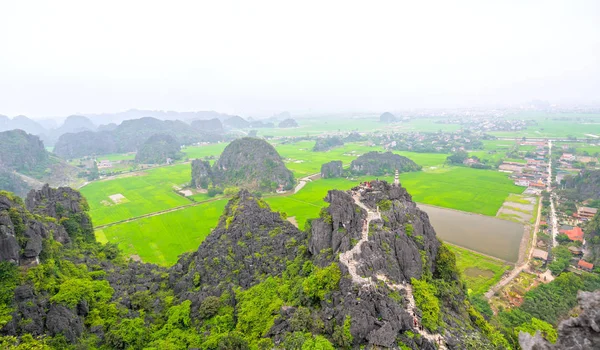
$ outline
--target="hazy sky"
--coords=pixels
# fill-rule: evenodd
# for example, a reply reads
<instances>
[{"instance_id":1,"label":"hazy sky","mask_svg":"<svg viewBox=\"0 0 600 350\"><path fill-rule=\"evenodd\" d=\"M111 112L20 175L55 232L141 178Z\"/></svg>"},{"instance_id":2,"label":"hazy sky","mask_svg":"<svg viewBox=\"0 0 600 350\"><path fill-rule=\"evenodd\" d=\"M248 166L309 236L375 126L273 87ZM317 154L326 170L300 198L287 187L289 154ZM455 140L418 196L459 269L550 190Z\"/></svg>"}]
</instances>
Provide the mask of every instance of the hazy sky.
<instances>
[{"instance_id":1,"label":"hazy sky","mask_svg":"<svg viewBox=\"0 0 600 350\"><path fill-rule=\"evenodd\" d=\"M34 117L119 111L131 108L187 111L196 110L213 110L244 115L265 114L283 110L298 112L314 111L391 110L419 107L446 107L527 102L536 97L555 103L598 103L600 99L600 1L484 1L239 1L64 1L0 1L0 114L12 115L23 114Z\"/></svg>"}]
</instances>

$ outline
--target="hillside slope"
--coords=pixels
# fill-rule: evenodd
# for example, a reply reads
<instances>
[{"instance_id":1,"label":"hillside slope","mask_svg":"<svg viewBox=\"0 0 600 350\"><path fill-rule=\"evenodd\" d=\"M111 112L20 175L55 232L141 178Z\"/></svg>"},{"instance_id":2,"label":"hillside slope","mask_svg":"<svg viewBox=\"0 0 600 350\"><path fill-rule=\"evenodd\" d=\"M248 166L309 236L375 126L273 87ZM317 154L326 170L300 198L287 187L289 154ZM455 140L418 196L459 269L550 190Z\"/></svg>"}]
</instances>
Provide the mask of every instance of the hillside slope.
<instances>
[{"instance_id":1,"label":"hillside slope","mask_svg":"<svg viewBox=\"0 0 600 350\"><path fill-rule=\"evenodd\" d=\"M75 192L48 189L30 194L26 207L8 195L0 194L1 237L28 245L6 229L27 218L26 227L43 227L52 223L67 241L60 245L56 236L43 236L38 266L30 268L19 280L17 268L5 258L0 265L0 329L0 344L8 348L19 344L41 348L95 347L125 349L185 349L190 348L213 349L352 349L381 347L419 349L452 348L499 349L508 344L468 304L464 287L457 274L453 256L437 239L426 214L420 211L402 187L374 181L371 189L356 189L347 192L330 191L326 199L330 204L305 232L299 230L261 200L243 189L230 200L218 225L194 253L185 254L168 270L152 265L124 261L114 244L100 245L89 235L87 208Z\"/></svg>"},{"instance_id":2,"label":"hillside slope","mask_svg":"<svg viewBox=\"0 0 600 350\"><path fill-rule=\"evenodd\" d=\"M192 162L192 185L199 187L206 188L210 185L223 188L234 186L254 190L273 192L279 188L291 189L295 182L292 172L287 169L280 156L273 146L266 141L261 139L247 137L232 141L224 150L211 169L206 161L196 160Z\"/></svg>"}]
</instances>

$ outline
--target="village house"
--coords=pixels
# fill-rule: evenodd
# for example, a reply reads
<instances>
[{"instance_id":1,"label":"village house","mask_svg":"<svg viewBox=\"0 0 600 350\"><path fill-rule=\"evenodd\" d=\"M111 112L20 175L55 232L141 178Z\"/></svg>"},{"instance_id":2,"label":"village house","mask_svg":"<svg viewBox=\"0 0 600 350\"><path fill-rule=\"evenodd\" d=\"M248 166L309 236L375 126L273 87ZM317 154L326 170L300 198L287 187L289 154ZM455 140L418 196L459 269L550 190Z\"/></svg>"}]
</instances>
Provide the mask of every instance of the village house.
<instances>
[{"instance_id":1,"label":"village house","mask_svg":"<svg viewBox=\"0 0 600 350\"><path fill-rule=\"evenodd\" d=\"M558 232L566 234L571 241L578 241L583 242L584 233L582 229L581 228L576 226L572 229L568 230L564 229L562 229Z\"/></svg>"},{"instance_id":2,"label":"village house","mask_svg":"<svg viewBox=\"0 0 600 350\"><path fill-rule=\"evenodd\" d=\"M98 162L97 163L98 168L111 168L113 166L111 161L109 160L102 160Z\"/></svg>"},{"instance_id":3,"label":"village house","mask_svg":"<svg viewBox=\"0 0 600 350\"><path fill-rule=\"evenodd\" d=\"M532 187L538 189L543 189L547 186L544 183L540 182L530 182L529 185L529 187Z\"/></svg>"},{"instance_id":4,"label":"village house","mask_svg":"<svg viewBox=\"0 0 600 350\"><path fill-rule=\"evenodd\" d=\"M521 173L523 170L523 165L518 163L512 162L505 162L499 166L499 170L503 172L507 172L511 173L515 172L516 173Z\"/></svg>"},{"instance_id":5,"label":"village house","mask_svg":"<svg viewBox=\"0 0 600 350\"><path fill-rule=\"evenodd\" d=\"M573 154L567 153L563 153L560 158L561 161L570 162L572 162L576 160L576 158Z\"/></svg>"},{"instance_id":6,"label":"village house","mask_svg":"<svg viewBox=\"0 0 600 350\"><path fill-rule=\"evenodd\" d=\"M568 249L573 255L579 256L583 255L583 249L579 247L573 246L569 246Z\"/></svg>"},{"instance_id":7,"label":"village house","mask_svg":"<svg viewBox=\"0 0 600 350\"><path fill-rule=\"evenodd\" d=\"M529 185L529 181L525 179L519 179L513 183L515 183L515 185L519 186L528 187Z\"/></svg>"},{"instance_id":8,"label":"village house","mask_svg":"<svg viewBox=\"0 0 600 350\"><path fill-rule=\"evenodd\" d=\"M463 163L464 165L471 166L475 164L476 164L480 163L475 159L471 158L468 158L463 161Z\"/></svg>"},{"instance_id":9,"label":"village house","mask_svg":"<svg viewBox=\"0 0 600 350\"><path fill-rule=\"evenodd\" d=\"M591 272L593 270L594 266L592 263L587 262L583 260L579 260L578 263L577 267L585 271Z\"/></svg>"},{"instance_id":10,"label":"village house","mask_svg":"<svg viewBox=\"0 0 600 350\"><path fill-rule=\"evenodd\" d=\"M582 206L581 206L577 208L577 214L576 212L577 217L584 219L589 219L593 218L596 214L598 210L599 209Z\"/></svg>"},{"instance_id":11,"label":"village house","mask_svg":"<svg viewBox=\"0 0 600 350\"><path fill-rule=\"evenodd\" d=\"M548 260L548 252L540 249L538 249L537 248L533 250L533 258L535 259L539 259L545 262Z\"/></svg>"}]
</instances>

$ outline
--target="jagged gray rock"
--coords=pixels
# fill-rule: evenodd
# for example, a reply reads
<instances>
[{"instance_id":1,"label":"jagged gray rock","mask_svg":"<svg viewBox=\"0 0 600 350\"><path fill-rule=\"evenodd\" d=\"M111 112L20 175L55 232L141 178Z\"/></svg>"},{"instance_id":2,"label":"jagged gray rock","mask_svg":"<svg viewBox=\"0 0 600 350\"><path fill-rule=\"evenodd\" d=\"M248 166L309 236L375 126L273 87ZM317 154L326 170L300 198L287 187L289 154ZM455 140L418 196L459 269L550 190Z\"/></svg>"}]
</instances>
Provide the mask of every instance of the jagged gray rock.
<instances>
[{"instance_id":1,"label":"jagged gray rock","mask_svg":"<svg viewBox=\"0 0 600 350\"><path fill-rule=\"evenodd\" d=\"M52 304L46 317L46 327L51 335L63 334L69 342L73 342L83 333L83 320L68 308L62 305Z\"/></svg>"},{"instance_id":2,"label":"jagged gray rock","mask_svg":"<svg viewBox=\"0 0 600 350\"><path fill-rule=\"evenodd\" d=\"M280 156L273 146L266 141L261 139L245 137L231 142L224 150L209 172L207 162L198 161L192 162L192 184L197 187L207 188L209 183L224 188L234 186L254 191L260 191L273 192L279 189L290 190L295 182L293 174L285 165Z\"/></svg>"},{"instance_id":3,"label":"jagged gray rock","mask_svg":"<svg viewBox=\"0 0 600 350\"><path fill-rule=\"evenodd\" d=\"M335 160L321 165L321 177L324 178L337 178L342 176L343 172L342 162L343 161Z\"/></svg>"},{"instance_id":4,"label":"jagged gray rock","mask_svg":"<svg viewBox=\"0 0 600 350\"><path fill-rule=\"evenodd\" d=\"M404 172L416 171L421 170L422 167L418 165L413 161L406 157L389 152L384 153L372 151L362 155L351 162L350 171L355 175L369 175L378 176L394 174L395 171Z\"/></svg>"},{"instance_id":5,"label":"jagged gray rock","mask_svg":"<svg viewBox=\"0 0 600 350\"><path fill-rule=\"evenodd\" d=\"M552 350L556 349L567 350L575 350L600 349L600 291L592 292L579 291L578 294L578 301L581 308L582 312L578 317L574 317L561 322L558 328L558 338L556 344L552 344L542 338L538 331L534 337L522 331L519 335L519 344L523 350Z\"/></svg>"},{"instance_id":6,"label":"jagged gray rock","mask_svg":"<svg viewBox=\"0 0 600 350\"><path fill-rule=\"evenodd\" d=\"M213 182L212 178L213 176L211 168L209 161L199 160L201 159L196 159L191 162L192 172L191 186L193 187L207 189Z\"/></svg>"}]
</instances>

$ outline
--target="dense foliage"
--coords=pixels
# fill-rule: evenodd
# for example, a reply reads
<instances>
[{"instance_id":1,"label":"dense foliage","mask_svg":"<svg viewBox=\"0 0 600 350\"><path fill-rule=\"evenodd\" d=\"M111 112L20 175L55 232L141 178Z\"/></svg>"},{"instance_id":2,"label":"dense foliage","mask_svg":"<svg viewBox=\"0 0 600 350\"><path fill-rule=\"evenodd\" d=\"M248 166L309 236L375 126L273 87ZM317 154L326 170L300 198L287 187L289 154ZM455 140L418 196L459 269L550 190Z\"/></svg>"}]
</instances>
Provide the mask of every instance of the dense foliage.
<instances>
[{"instance_id":1,"label":"dense foliage","mask_svg":"<svg viewBox=\"0 0 600 350\"><path fill-rule=\"evenodd\" d=\"M312 150L315 152L320 152L327 151L331 149L336 147L343 146L344 144L343 140L339 137L335 136L330 137L318 138Z\"/></svg>"},{"instance_id":2,"label":"dense foliage","mask_svg":"<svg viewBox=\"0 0 600 350\"><path fill-rule=\"evenodd\" d=\"M563 273L554 280L547 284L542 284L526 293L522 305L507 311L500 312L494 320L513 344L517 343L518 332L522 330L529 333L534 333L537 329L550 341L556 341L556 332L555 328L560 320L568 316L569 311L577 305L577 292L581 290L586 291L600 290L600 277L594 274L584 273L580 275L573 273Z\"/></svg>"},{"instance_id":3,"label":"dense foliage","mask_svg":"<svg viewBox=\"0 0 600 350\"><path fill-rule=\"evenodd\" d=\"M291 189L295 183L293 173L287 169L280 156L273 146L266 141L261 139L245 137L231 142L224 150L219 158L211 168L207 161L195 160L192 164L192 184L198 187L206 188L211 187L218 187L222 189L229 187L235 187L268 192L274 192L280 188L286 190Z\"/></svg>"},{"instance_id":4,"label":"dense foliage","mask_svg":"<svg viewBox=\"0 0 600 350\"><path fill-rule=\"evenodd\" d=\"M400 172L408 172L421 170L423 168L408 158L389 152L382 153L378 152L369 152L360 156L351 162L350 168L350 172L355 175L371 175L376 176L393 175L397 169Z\"/></svg>"},{"instance_id":5,"label":"dense foliage","mask_svg":"<svg viewBox=\"0 0 600 350\"><path fill-rule=\"evenodd\" d=\"M162 164L181 159L184 154L180 150L180 142L173 136L166 134L155 134L148 138L136 153L135 162L137 163L152 164Z\"/></svg>"}]
</instances>

